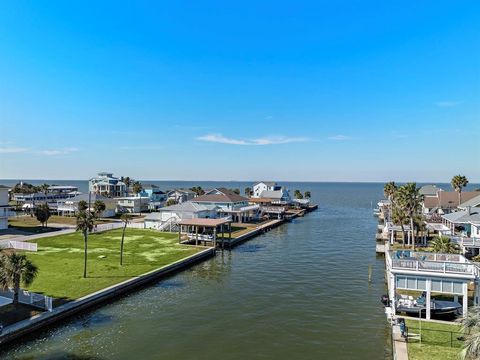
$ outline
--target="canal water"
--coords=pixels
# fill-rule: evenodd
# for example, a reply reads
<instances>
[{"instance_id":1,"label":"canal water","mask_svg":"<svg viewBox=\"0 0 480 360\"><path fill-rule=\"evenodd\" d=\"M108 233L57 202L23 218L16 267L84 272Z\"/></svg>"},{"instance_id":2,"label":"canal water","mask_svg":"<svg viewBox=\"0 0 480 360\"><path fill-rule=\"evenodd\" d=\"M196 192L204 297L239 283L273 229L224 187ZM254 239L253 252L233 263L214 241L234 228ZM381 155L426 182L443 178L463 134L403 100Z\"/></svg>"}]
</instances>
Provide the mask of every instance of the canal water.
<instances>
[{"instance_id":1,"label":"canal water","mask_svg":"<svg viewBox=\"0 0 480 360\"><path fill-rule=\"evenodd\" d=\"M383 259L375 255L375 235L377 222L372 213L372 206L382 195L382 184L297 183L289 185L290 189L310 190L316 202L320 204L319 210L242 244L230 251L219 252L216 257L98 309L73 318L1 353L0 357L12 359L222 359L390 359L389 331L379 299L384 290L384 270ZM372 266L372 282L368 281L368 265Z\"/></svg>"}]
</instances>

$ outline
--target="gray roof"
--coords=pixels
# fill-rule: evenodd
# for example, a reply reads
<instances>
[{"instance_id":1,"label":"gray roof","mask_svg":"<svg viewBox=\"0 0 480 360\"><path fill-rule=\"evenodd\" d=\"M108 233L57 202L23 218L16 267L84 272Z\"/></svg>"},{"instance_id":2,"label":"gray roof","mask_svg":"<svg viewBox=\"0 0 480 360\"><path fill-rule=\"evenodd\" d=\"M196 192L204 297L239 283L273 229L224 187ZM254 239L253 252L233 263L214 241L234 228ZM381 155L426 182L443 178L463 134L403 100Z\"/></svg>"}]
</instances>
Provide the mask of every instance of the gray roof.
<instances>
[{"instance_id":1,"label":"gray roof","mask_svg":"<svg viewBox=\"0 0 480 360\"><path fill-rule=\"evenodd\" d=\"M271 191L267 190L263 191L260 195L260 197L264 198L275 199L281 199L284 195L284 191L283 189L281 190L277 190Z\"/></svg>"},{"instance_id":2,"label":"gray roof","mask_svg":"<svg viewBox=\"0 0 480 360\"><path fill-rule=\"evenodd\" d=\"M464 209L468 206L473 207L478 207L480 204L480 192L479 195L469 200L464 202L457 207Z\"/></svg>"},{"instance_id":3,"label":"gray roof","mask_svg":"<svg viewBox=\"0 0 480 360\"><path fill-rule=\"evenodd\" d=\"M87 193L83 194L76 195L76 196L71 198L65 199L65 201L74 202L84 201L88 202L89 200L89 194ZM112 200L109 198L95 193L91 193L90 199L91 203L95 202L96 200L107 201Z\"/></svg>"},{"instance_id":4,"label":"gray roof","mask_svg":"<svg viewBox=\"0 0 480 360\"><path fill-rule=\"evenodd\" d=\"M476 208L472 208L469 215L468 210L463 210L450 213L442 216L442 218L454 223L461 223L476 222L480 221L480 209Z\"/></svg>"},{"instance_id":5,"label":"gray roof","mask_svg":"<svg viewBox=\"0 0 480 360\"><path fill-rule=\"evenodd\" d=\"M194 203L190 201L189 201L182 203L169 206L158 209L159 212L168 211L190 212L194 212L209 211L213 210L217 207L213 205L201 204Z\"/></svg>"},{"instance_id":6,"label":"gray roof","mask_svg":"<svg viewBox=\"0 0 480 360\"><path fill-rule=\"evenodd\" d=\"M434 185L424 185L419 189L419 193L422 195L436 195L439 190L444 190Z\"/></svg>"},{"instance_id":7,"label":"gray roof","mask_svg":"<svg viewBox=\"0 0 480 360\"><path fill-rule=\"evenodd\" d=\"M259 181L255 183L254 186L258 184L262 183L268 186L273 186L277 185L277 182L271 181Z\"/></svg>"}]
</instances>

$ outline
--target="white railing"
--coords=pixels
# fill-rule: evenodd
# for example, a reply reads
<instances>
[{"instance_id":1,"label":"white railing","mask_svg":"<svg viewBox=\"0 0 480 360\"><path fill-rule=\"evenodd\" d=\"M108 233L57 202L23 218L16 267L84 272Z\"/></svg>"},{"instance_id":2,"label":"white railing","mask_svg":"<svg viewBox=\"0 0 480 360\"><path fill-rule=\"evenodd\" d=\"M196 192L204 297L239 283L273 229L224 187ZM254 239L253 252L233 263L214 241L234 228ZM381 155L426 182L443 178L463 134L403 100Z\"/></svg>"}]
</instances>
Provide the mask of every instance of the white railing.
<instances>
[{"instance_id":1,"label":"white railing","mask_svg":"<svg viewBox=\"0 0 480 360\"><path fill-rule=\"evenodd\" d=\"M2 240L4 241L0 241L0 249L13 249L29 251L37 252L37 247L38 249L37 243L22 242L18 241L8 240Z\"/></svg>"},{"instance_id":2,"label":"white railing","mask_svg":"<svg viewBox=\"0 0 480 360\"><path fill-rule=\"evenodd\" d=\"M420 272L436 272L443 273L466 274L477 275L477 269L475 265L467 263L443 262L414 260L413 260L392 259L392 269L403 269L415 271Z\"/></svg>"},{"instance_id":3,"label":"white railing","mask_svg":"<svg viewBox=\"0 0 480 360\"><path fill-rule=\"evenodd\" d=\"M450 238L451 240L459 245L461 245L467 247L480 247L480 238L476 238L462 237L455 236Z\"/></svg>"},{"instance_id":4,"label":"white railing","mask_svg":"<svg viewBox=\"0 0 480 360\"><path fill-rule=\"evenodd\" d=\"M53 309L53 298L39 294L38 293L30 292L26 290L20 289L18 296L19 303L31 305L45 310L52 311ZM11 289L8 289L0 291L0 296L7 297L5 298L13 299L14 295L14 291Z\"/></svg>"}]
</instances>

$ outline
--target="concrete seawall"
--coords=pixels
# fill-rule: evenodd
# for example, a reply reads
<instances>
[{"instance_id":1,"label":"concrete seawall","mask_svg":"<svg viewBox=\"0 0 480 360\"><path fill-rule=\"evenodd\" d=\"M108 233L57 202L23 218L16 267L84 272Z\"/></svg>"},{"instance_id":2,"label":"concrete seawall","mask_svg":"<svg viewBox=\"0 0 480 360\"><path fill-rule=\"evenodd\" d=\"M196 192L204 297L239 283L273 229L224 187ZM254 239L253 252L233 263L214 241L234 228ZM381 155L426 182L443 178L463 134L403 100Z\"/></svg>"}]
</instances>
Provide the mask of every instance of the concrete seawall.
<instances>
[{"instance_id":1,"label":"concrete seawall","mask_svg":"<svg viewBox=\"0 0 480 360\"><path fill-rule=\"evenodd\" d=\"M82 311L93 307L143 286L179 271L183 270L197 263L214 256L216 251L212 247L207 249L183 259L117 284L88 295L55 308L52 312L46 312L4 328L0 338L0 346L15 340L20 337L41 329L54 323L65 319Z\"/></svg>"}]
</instances>

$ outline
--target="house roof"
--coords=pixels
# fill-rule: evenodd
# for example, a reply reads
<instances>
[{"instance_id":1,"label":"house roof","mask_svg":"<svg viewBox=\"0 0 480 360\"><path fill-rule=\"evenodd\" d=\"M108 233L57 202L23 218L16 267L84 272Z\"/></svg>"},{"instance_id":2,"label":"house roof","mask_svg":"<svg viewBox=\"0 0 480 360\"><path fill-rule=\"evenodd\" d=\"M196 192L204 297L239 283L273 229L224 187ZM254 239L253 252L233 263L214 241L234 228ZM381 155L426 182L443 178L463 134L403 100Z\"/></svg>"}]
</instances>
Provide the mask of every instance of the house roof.
<instances>
[{"instance_id":1,"label":"house roof","mask_svg":"<svg viewBox=\"0 0 480 360\"><path fill-rule=\"evenodd\" d=\"M157 189L160 188L156 185L152 184L147 184L143 185L142 183L142 188L145 189Z\"/></svg>"},{"instance_id":2,"label":"house roof","mask_svg":"<svg viewBox=\"0 0 480 360\"><path fill-rule=\"evenodd\" d=\"M478 195L464 202L457 207L464 209L468 206L473 207L478 207L480 204L480 191Z\"/></svg>"},{"instance_id":3,"label":"house roof","mask_svg":"<svg viewBox=\"0 0 480 360\"><path fill-rule=\"evenodd\" d=\"M225 188L217 188L219 189L214 189L215 193L211 193L199 196L193 199L194 202L200 202L231 203L244 202L248 201L248 199L229 190Z\"/></svg>"},{"instance_id":4,"label":"house roof","mask_svg":"<svg viewBox=\"0 0 480 360\"><path fill-rule=\"evenodd\" d=\"M424 196L424 206L427 208L432 208L436 207L441 208L456 208L459 204L459 196L458 192L450 191L439 191L436 196ZM478 192L473 191L471 192L462 192L461 195L462 201L467 201L479 195Z\"/></svg>"},{"instance_id":5,"label":"house roof","mask_svg":"<svg viewBox=\"0 0 480 360\"><path fill-rule=\"evenodd\" d=\"M254 186L255 186L262 183L268 186L273 186L277 185L277 182L271 181L259 181L255 183L254 182Z\"/></svg>"},{"instance_id":6,"label":"house roof","mask_svg":"<svg viewBox=\"0 0 480 360\"><path fill-rule=\"evenodd\" d=\"M218 219L198 218L194 218L192 219L184 219L178 222L178 224L183 225L198 226L211 227L215 227L232 222L232 220L228 219Z\"/></svg>"},{"instance_id":7,"label":"house roof","mask_svg":"<svg viewBox=\"0 0 480 360\"><path fill-rule=\"evenodd\" d=\"M217 207L213 205L203 204L198 204L192 202L192 201L188 201L180 204L176 204L158 209L159 212L168 211L189 212L195 212L193 213L204 211L209 211L213 210Z\"/></svg>"},{"instance_id":8,"label":"house roof","mask_svg":"<svg viewBox=\"0 0 480 360\"><path fill-rule=\"evenodd\" d=\"M464 210L453 212L442 216L442 218L454 223L461 223L476 222L480 221L480 209L474 208L473 207L470 211Z\"/></svg>"},{"instance_id":9,"label":"house roof","mask_svg":"<svg viewBox=\"0 0 480 360\"><path fill-rule=\"evenodd\" d=\"M89 199L89 195L90 194L86 193L84 194L80 194L75 196L71 198L65 199L65 201L72 202L86 201L88 204ZM90 198L91 203L95 202L97 200L105 201L109 201L113 199L95 193L91 193Z\"/></svg>"},{"instance_id":10,"label":"house roof","mask_svg":"<svg viewBox=\"0 0 480 360\"><path fill-rule=\"evenodd\" d=\"M169 191L168 190L168 194L170 194L175 192L184 193L194 194L196 193L192 191L187 189L177 189Z\"/></svg>"},{"instance_id":11,"label":"house roof","mask_svg":"<svg viewBox=\"0 0 480 360\"><path fill-rule=\"evenodd\" d=\"M435 185L431 184L430 185L426 185L422 186L419 190L419 193L422 195L429 195L434 196L436 195L438 191L442 191L444 190L440 188Z\"/></svg>"},{"instance_id":12,"label":"house roof","mask_svg":"<svg viewBox=\"0 0 480 360\"><path fill-rule=\"evenodd\" d=\"M284 190L282 189L280 190L275 190L271 191L267 190L263 191L260 195L262 198L277 199L281 199L284 195Z\"/></svg>"}]
</instances>

